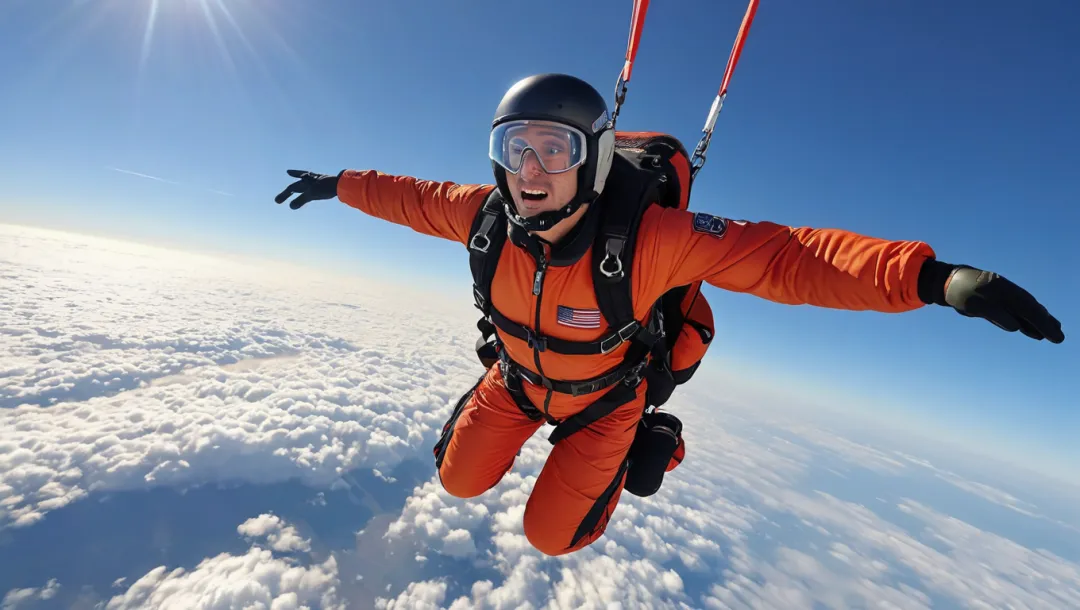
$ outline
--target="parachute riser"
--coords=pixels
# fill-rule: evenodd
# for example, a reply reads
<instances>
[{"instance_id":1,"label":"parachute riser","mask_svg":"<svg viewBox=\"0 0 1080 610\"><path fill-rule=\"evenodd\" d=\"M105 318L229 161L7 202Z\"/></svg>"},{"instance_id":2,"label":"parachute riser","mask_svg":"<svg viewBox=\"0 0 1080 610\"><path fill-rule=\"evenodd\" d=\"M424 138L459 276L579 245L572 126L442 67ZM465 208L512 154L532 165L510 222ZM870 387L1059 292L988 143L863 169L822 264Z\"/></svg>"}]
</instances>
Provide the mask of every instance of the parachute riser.
<instances>
[{"instance_id":1,"label":"parachute riser","mask_svg":"<svg viewBox=\"0 0 1080 610\"><path fill-rule=\"evenodd\" d=\"M691 181L704 165L706 158L706 152L709 146L717 120L728 92L725 92L718 94L714 100L703 129L703 134L696 147L692 156L691 163Z\"/></svg>"},{"instance_id":2,"label":"parachute riser","mask_svg":"<svg viewBox=\"0 0 1080 610\"><path fill-rule=\"evenodd\" d=\"M612 126L614 126L627 94L627 85L631 78L633 66L650 0L635 0L631 20L630 29L624 63L616 85L615 104L611 119Z\"/></svg>"},{"instance_id":3,"label":"parachute riser","mask_svg":"<svg viewBox=\"0 0 1080 610\"><path fill-rule=\"evenodd\" d=\"M705 164L707 150L710 144L717 120L727 94L727 90L758 7L760 0L749 0L748 6L729 57L720 88L707 117L703 130L702 136L695 149L691 159L690 184ZM625 101L627 93L627 86L632 72L633 62L636 55L645 18L650 0L635 0L625 61L616 84L615 104L610 123L614 125Z\"/></svg>"},{"instance_id":4,"label":"parachute riser","mask_svg":"<svg viewBox=\"0 0 1080 610\"><path fill-rule=\"evenodd\" d=\"M611 118L612 125L614 126L622 106L625 101L627 93L627 82L621 73L616 84L615 103Z\"/></svg>"}]
</instances>

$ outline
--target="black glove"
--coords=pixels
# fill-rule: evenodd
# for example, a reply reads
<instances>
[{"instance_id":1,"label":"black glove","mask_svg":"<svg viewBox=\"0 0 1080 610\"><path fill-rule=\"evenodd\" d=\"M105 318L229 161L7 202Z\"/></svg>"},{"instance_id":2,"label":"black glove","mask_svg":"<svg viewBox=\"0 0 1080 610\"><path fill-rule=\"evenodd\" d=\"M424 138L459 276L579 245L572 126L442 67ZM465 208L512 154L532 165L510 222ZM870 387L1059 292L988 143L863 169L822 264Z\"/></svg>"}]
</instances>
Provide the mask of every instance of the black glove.
<instances>
[{"instance_id":1,"label":"black glove","mask_svg":"<svg viewBox=\"0 0 1080 610\"><path fill-rule=\"evenodd\" d=\"M983 318L1002 329L1011 332L1019 331L1031 338L1038 340L1047 339L1053 343L1063 343L1064 337L1060 322L1047 311L1029 292L1000 275L965 265L955 265L929 259L922 266L918 280L918 296L926 303L952 307L962 315Z\"/></svg>"},{"instance_id":2,"label":"black glove","mask_svg":"<svg viewBox=\"0 0 1080 610\"><path fill-rule=\"evenodd\" d=\"M337 194L337 186L342 172L337 175L325 175L302 170L287 170L288 175L300 179L291 184L275 197L275 201L280 205L294 193L300 193L290 204L290 208L294 210L298 209L310 201L335 198Z\"/></svg>"}]
</instances>

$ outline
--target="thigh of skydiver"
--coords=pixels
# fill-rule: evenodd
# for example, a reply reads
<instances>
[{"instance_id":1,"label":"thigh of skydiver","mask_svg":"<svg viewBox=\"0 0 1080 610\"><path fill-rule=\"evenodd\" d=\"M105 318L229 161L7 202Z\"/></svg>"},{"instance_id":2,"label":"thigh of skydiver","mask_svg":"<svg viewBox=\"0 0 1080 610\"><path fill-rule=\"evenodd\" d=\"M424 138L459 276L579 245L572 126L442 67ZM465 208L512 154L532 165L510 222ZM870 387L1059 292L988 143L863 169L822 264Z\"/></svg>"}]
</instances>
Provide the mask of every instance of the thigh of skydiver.
<instances>
[{"instance_id":1,"label":"thigh of skydiver","mask_svg":"<svg viewBox=\"0 0 1080 610\"><path fill-rule=\"evenodd\" d=\"M527 504L524 519L525 532L531 543L545 554L556 555L576 550L591 543L602 534L620 498L625 477L622 466L633 439L644 405L644 393L642 385L631 400L597 422L559 441L553 448L535 484Z\"/></svg>"},{"instance_id":2,"label":"thigh of skydiver","mask_svg":"<svg viewBox=\"0 0 1080 610\"><path fill-rule=\"evenodd\" d=\"M460 497L473 497L481 494L499 482L512 465L517 454L524 443L542 425L543 421L532 421L522 412L506 389L499 367L492 367L468 401L454 426L452 436L439 473L444 488L453 495Z\"/></svg>"}]
</instances>

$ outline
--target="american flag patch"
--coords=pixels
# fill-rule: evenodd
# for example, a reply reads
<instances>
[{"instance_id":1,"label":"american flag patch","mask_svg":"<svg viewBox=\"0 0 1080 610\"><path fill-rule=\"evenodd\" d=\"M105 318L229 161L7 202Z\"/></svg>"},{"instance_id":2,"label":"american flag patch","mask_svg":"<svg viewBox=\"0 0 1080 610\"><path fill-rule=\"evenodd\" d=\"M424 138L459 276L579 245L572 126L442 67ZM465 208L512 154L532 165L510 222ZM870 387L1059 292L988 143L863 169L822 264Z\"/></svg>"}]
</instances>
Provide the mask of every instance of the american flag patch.
<instances>
[{"instance_id":1,"label":"american flag patch","mask_svg":"<svg viewBox=\"0 0 1080 610\"><path fill-rule=\"evenodd\" d=\"M570 327L591 329L600 328L601 324L601 312L597 309L593 309L575 308L558 305L557 319L558 323Z\"/></svg>"}]
</instances>

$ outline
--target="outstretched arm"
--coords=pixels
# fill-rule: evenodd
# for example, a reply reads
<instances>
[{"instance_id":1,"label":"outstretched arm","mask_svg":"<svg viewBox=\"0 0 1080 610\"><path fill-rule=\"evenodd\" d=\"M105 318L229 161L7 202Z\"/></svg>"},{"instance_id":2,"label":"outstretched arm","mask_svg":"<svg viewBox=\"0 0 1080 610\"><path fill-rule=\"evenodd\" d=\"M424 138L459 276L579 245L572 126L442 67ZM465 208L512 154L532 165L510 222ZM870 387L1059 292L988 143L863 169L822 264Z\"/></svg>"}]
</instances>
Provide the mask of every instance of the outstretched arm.
<instances>
[{"instance_id":1,"label":"outstretched arm","mask_svg":"<svg viewBox=\"0 0 1080 610\"><path fill-rule=\"evenodd\" d=\"M467 243L470 228L474 217L493 187L484 185L461 185L450 182L438 182L406 176L389 175L373 170L346 170L340 177L337 192L338 198L348 205L376 217L411 228L420 233L457 241L463 244Z\"/></svg>"},{"instance_id":2,"label":"outstretched arm","mask_svg":"<svg viewBox=\"0 0 1080 610\"><path fill-rule=\"evenodd\" d=\"M1030 338L1058 343L1065 341L1060 322L1026 290L1000 275L968 266L940 262L930 245L917 241L890 241L836 229L794 228L768 222L749 223L679 210L661 209L654 239L646 242L654 259L658 260L668 288L701 279L717 287L751 294L784 304L807 304L838 309L901 312L932 304L951 307L964 316L982 318L1007 332L1019 331Z\"/></svg>"},{"instance_id":3,"label":"outstretched arm","mask_svg":"<svg viewBox=\"0 0 1080 610\"><path fill-rule=\"evenodd\" d=\"M327 175L299 170L288 170L288 175L299 179L284 189L274 200L280 204L294 194L300 194L290 204L290 208L298 209L310 201L336 197L348 205L378 218L409 227L420 233L466 243L473 219L487 196L494 187L486 185L460 185L450 182L437 182L406 176L389 175L375 170L346 170L336 175Z\"/></svg>"},{"instance_id":4,"label":"outstretched arm","mask_svg":"<svg viewBox=\"0 0 1080 610\"><path fill-rule=\"evenodd\" d=\"M931 247L923 242L883 240L837 229L793 228L769 222L754 223L729 220L705 214L664 209L659 224L659 239L655 242L658 256L665 263L668 286L682 285L699 279L720 288L752 294L779 303L812 305L839 309L899 312L918 308L925 304L918 296L918 278L922 262L935 256Z\"/></svg>"}]
</instances>

